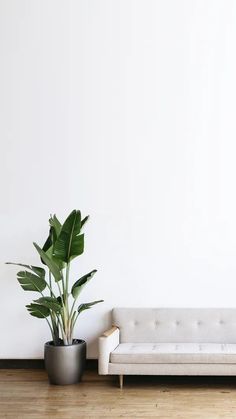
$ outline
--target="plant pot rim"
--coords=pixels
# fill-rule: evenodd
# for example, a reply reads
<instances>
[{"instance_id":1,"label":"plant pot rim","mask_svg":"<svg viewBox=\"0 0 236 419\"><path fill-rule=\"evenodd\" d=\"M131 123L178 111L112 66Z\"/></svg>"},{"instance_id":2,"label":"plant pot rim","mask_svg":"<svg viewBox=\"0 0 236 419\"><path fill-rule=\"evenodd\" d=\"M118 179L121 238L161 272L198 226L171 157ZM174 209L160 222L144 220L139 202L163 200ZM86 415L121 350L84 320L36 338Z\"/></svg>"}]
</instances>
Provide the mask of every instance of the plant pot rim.
<instances>
[{"instance_id":1,"label":"plant pot rim","mask_svg":"<svg viewBox=\"0 0 236 419\"><path fill-rule=\"evenodd\" d=\"M73 343L69 345L64 345L63 343L58 345L55 345L52 340L45 343L46 348L47 347L62 348L78 346L82 344L85 344L86 342L85 340L79 339L73 339Z\"/></svg>"}]
</instances>

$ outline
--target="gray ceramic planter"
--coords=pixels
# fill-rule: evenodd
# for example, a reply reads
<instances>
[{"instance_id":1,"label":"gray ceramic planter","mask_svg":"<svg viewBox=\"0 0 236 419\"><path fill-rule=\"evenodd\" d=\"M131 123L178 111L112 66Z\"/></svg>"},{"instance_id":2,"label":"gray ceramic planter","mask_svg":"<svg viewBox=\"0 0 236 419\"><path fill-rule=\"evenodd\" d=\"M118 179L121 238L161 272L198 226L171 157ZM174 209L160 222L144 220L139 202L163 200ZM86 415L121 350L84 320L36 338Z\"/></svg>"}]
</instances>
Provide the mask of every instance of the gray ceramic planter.
<instances>
[{"instance_id":1,"label":"gray ceramic planter","mask_svg":"<svg viewBox=\"0 0 236 419\"><path fill-rule=\"evenodd\" d=\"M75 339L73 345L66 346L62 345L55 346L50 342L45 343L44 351L45 367L48 374L49 380L51 384L63 385L74 384L81 381L82 375L85 367L86 357L86 342L82 340Z\"/></svg>"}]
</instances>

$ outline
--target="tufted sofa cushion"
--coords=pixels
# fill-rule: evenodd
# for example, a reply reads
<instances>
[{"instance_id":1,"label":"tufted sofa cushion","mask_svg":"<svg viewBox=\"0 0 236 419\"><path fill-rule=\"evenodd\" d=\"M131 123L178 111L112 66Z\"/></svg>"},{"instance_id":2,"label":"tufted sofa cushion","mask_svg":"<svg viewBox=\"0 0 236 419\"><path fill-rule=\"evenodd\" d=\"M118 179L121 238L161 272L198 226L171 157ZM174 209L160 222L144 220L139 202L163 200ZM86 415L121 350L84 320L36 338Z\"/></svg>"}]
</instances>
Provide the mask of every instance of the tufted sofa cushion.
<instances>
[{"instance_id":1,"label":"tufted sofa cushion","mask_svg":"<svg viewBox=\"0 0 236 419\"><path fill-rule=\"evenodd\" d=\"M236 343L236 309L226 308L168 308L113 308L112 315L113 325L119 326L120 332L120 342L123 343L184 343L226 343L231 344Z\"/></svg>"},{"instance_id":2,"label":"tufted sofa cushion","mask_svg":"<svg viewBox=\"0 0 236 419\"><path fill-rule=\"evenodd\" d=\"M174 343L142 343L138 344L124 343L118 346L110 355L110 362L123 364L128 363L130 364L155 363L201 363L221 363L236 364L236 344L219 344L205 343L201 344L181 343L176 344Z\"/></svg>"}]
</instances>

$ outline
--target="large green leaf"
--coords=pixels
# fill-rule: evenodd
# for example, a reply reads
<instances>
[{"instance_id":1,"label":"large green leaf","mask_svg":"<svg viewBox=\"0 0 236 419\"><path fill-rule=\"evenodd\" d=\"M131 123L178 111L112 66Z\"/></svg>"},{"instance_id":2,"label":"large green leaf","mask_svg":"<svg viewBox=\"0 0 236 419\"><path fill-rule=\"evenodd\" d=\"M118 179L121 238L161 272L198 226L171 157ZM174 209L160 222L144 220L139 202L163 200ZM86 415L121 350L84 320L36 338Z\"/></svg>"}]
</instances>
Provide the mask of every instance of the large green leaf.
<instances>
[{"instance_id":1,"label":"large green leaf","mask_svg":"<svg viewBox=\"0 0 236 419\"><path fill-rule=\"evenodd\" d=\"M43 279L45 278L45 270L43 268L30 265L29 265L18 263L7 262L6 264L8 264L24 267L34 272L35 274Z\"/></svg>"},{"instance_id":2,"label":"large green leaf","mask_svg":"<svg viewBox=\"0 0 236 419\"><path fill-rule=\"evenodd\" d=\"M60 233L61 229L61 224L57 218L55 214L54 215L50 217L49 222L50 225L54 230L56 237L58 237Z\"/></svg>"},{"instance_id":3,"label":"large green leaf","mask_svg":"<svg viewBox=\"0 0 236 419\"><path fill-rule=\"evenodd\" d=\"M71 292L75 300L78 297L82 290L89 280L91 280L91 279L97 271L98 270L94 270L89 273L83 276L78 280L76 281L72 287Z\"/></svg>"},{"instance_id":4,"label":"large green leaf","mask_svg":"<svg viewBox=\"0 0 236 419\"><path fill-rule=\"evenodd\" d=\"M83 303L79 305L78 310L79 315L82 311L92 308L91 307L94 305L102 302L105 300L98 300L96 301L87 303Z\"/></svg>"},{"instance_id":5,"label":"large green leaf","mask_svg":"<svg viewBox=\"0 0 236 419\"><path fill-rule=\"evenodd\" d=\"M32 304L26 305L26 307L27 309L32 316L39 318L45 318L49 316L50 314L50 310L46 307L42 305L34 303L30 303Z\"/></svg>"},{"instance_id":6,"label":"large green leaf","mask_svg":"<svg viewBox=\"0 0 236 419\"><path fill-rule=\"evenodd\" d=\"M64 223L61 229L61 231L57 240L54 247L54 256L58 259L64 262L68 263L74 258L79 255L83 253L84 247L84 234L79 235L81 228L81 213L77 210L73 210Z\"/></svg>"},{"instance_id":7,"label":"large green leaf","mask_svg":"<svg viewBox=\"0 0 236 419\"><path fill-rule=\"evenodd\" d=\"M89 215L87 216L83 219L81 221L81 229L82 229L89 219Z\"/></svg>"},{"instance_id":8,"label":"large green leaf","mask_svg":"<svg viewBox=\"0 0 236 419\"><path fill-rule=\"evenodd\" d=\"M62 274L58 266L42 249L35 243L33 243L40 256L48 267L54 277L56 282L60 281L62 278Z\"/></svg>"},{"instance_id":9,"label":"large green leaf","mask_svg":"<svg viewBox=\"0 0 236 419\"><path fill-rule=\"evenodd\" d=\"M28 271L19 271L17 274L17 279L19 282L22 288L27 291L32 291L41 292L45 289L46 285L45 279Z\"/></svg>"},{"instance_id":10,"label":"large green leaf","mask_svg":"<svg viewBox=\"0 0 236 419\"><path fill-rule=\"evenodd\" d=\"M65 267L65 263L58 259L54 257L54 246L57 238L55 235L55 232L51 226L50 230L49 235L42 249L46 254L57 266L60 271ZM41 257L41 259L42 263L46 264L45 263ZM53 237L55 236L55 238Z\"/></svg>"},{"instance_id":11,"label":"large green leaf","mask_svg":"<svg viewBox=\"0 0 236 419\"><path fill-rule=\"evenodd\" d=\"M52 227L50 227L49 232L49 234L42 248L43 251L46 252L51 248L53 242L52 241L52 233L53 235ZM42 257L41 259L42 263L45 264L43 260L42 261Z\"/></svg>"},{"instance_id":12,"label":"large green leaf","mask_svg":"<svg viewBox=\"0 0 236 419\"><path fill-rule=\"evenodd\" d=\"M46 241L43 246L42 249L50 258L50 259L54 259L55 262L60 270L64 267L61 261L57 260L58 259L53 258L54 248L55 243L60 233L61 229L61 224L57 218L55 214L54 215L50 217L49 222L50 227L49 232L49 234ZM41 260L44 265L45 263L41 257Z\"/></svg>"},{"instance_id":13,"label":"large green leaf","mask_svg":"<svg viewBox=\"0 0 236 419\"><path fill-rule=\"evenodd\" d=\"M56 313L59 313L61 310L61 305L57 299L53 297L42 297L40 298L34 301L34 302L39 304L51 310Z\"/></svg>"},{"instance_id":14,"label":"large green leaf","mask_svg":"<svg viewBox=\"0 0 236 419\"><path fill-rule=\"evenodd\" d=\"M33 273L26 271L19 271L17 274L17 278L20 284L24 290L29 291L36 291L41 292L45 289L46 285L45 276L45 271L43 268L19 263L15 263L7 262L7 264L9 264L24 267L32 271Z\"/></svg>"}]
</instances>

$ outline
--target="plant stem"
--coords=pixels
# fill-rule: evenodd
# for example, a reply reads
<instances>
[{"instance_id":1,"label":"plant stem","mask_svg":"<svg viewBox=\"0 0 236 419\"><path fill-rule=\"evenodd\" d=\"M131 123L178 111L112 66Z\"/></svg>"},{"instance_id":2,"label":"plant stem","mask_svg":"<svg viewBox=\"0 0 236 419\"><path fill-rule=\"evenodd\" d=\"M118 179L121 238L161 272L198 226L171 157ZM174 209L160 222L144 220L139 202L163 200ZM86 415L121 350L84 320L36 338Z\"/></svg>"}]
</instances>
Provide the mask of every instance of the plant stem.
<instances>
[{"instance_id":1,"label":"plant stem","mask_svg":"<svg viewBox=\"0 0 236 419\"><path fill-rule=\"evenodd\" d=\"M74 312L72 317L71 332L72 335L73 331L73 330L76 323L77 319L79 315L79 313Z\"/></svg>"},{"instance_id":2,"label":"plant stem","mask_svg":"<svg viewBox=\"0 0 236 419\"><path fill-rule=\"evenodd\" d=\"M51 298L53 293L52 290L52 286L51 273L49 269L49 280L50 292Z\"/></svg>"},{"instance_id":3,"label":"plant stem","mask_svg":"<svg viewBox=\"0 0 236 419\"><path fill-rule=\"evenodd\" d=\"M68 341L70 325L70 321L69 304L68 299L69 295L68 291L69 287L69 279L70 263L68 263L66 267L66 271L65 286L65 297L64 295L65 303L65 312L64 310L65 317L64 321L65 327L65 329L64 329L67 340Z\"/></svg>"},{"instance_id":4,"label":"plant stem","mask_svg":"<svg viewBox=\"0 0 236 419\"><path fill-rule=\"evenodd\" d=\"M74 325L75 325L74 320L76 315L76 311L74 311L70 319L70 340L72 344L73 339L73 335Z\"/></svg>"},{"instance_id":5,"label":"plant stem","mask_svg":"<svg viewBox=\"0 0 236 419\"><path fill-rule=\"evenodd\" d=\"M49 326L52 336L54 344L56 345L56 341L54 333L51 325L47 318L45 317L46 320Z\"/></svg>"},{"instance_id":6,"label":"plant stem","mask_svg":"<svg viewBox=\"0 0 236 419\"><path fill-rule=\"evenodd\" d=\"M59 342L59 332L58 325L57 320L58 322L58 317L51 309L51 317L52 325L54 333L55 340L58 345Z\"/></svg>"},{"instance_id":7,"label":"plant stem","mask_svg":"<svg viewBox=\"0 0 236 419\"><path fill-rule=\"evenodd\" d=\"M73 329L73 321L76 314L75 310L74 312L74 308L76 301L76 299L74 299L74 301L72 305L69 317L69 333L70 339L72 339Z\"/></svg>"},{"instance_id":8,"label":"plant stem","mask_svg":"<svg viewBox=\"0 0 236 419\"><path fill-rule=\"evenodd\" d=\"M60 317L58 317L58 320L60 328L63 341L64 344L67 345L67 340L65 334L64 328L62 323Z\"/></svg>"},{"instance_id":9,"label":"plant stem","mask_svg":"<svg viewBox=\"0 0 236 419\"><path fill-rule=\"evenodd\" d=\"M58 289L60 296L62 304L64 304L63 297L61 292L61 288L60 287L59 282L57 282Z\"/></svg>"},{"instance_id":10,"label":"plant stem","mask_svg":"<svg viewBox=\"0 0 236 419\"><path fill-rule=\"evenodd\" d=\"M45 281L46 285L50 291L51 296L54 296L52 297L57 298L54 293L52 289L49 284L48 284L46 280Z\"/></svg>"},{"instance_id":11,"label":"plant stem","mask_svg":"<svg viewBox=\"0 0 236 419\"><path fill-rule=\"evenodd\" d=\"M56 337L54 331L53 323L54 323L53 317L50 309L50 315L52 326L51 325L47 318L45 317L46 320L49 326L52 336L52 338L54 342L55 345L56 341ZM40 293L42 296L43 298L44 296L43 292L40 292Z\"/></svg>"},{"instance_id":12,"label":"plant stem","mask_svg":"<svg viewBox=\"0 0 236 419\"><path fill-rule=\"evenodd\" d=\"M63 294L65 294L66 293L65 284L63 272L62 270L62 286Z\"/></svg>"},{"instance_id":13,"label":"plant stem","mask_svg":"<svg viewBox=\"0 0 236 419\"><path fill-rule=\"evenodd\" d=\"M76 301L76 299L75 299L72 305L72 307L70 313L70 318L71 318L74 308Z\"/></svg>"},{"instance_id":14,"label":"plant stem","mask_svg":"<svg viewBox=\"0 0 236 419\"><path fill-rule=\"evenodd\" d=\"M69 275L70 267L70 263L68 263L66 269L66 294L68 294L69 282ZM67 295L66 296L67 298Z\"/></svg>"}]
</instances>

